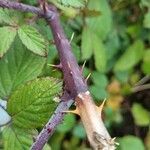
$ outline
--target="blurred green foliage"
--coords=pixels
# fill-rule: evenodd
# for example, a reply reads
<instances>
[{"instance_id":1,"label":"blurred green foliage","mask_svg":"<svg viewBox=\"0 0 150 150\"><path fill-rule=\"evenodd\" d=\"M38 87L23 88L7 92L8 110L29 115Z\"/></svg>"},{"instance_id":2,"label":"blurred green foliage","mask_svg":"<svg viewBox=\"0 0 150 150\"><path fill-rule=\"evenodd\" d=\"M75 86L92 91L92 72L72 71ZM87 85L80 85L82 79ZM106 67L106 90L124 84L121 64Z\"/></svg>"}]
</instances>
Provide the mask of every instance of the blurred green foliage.
<instances>
[{"instance_id":1,"label":"blurred green foliage","mask_svg":"<svg viewBox=\"0 0 150 150\"><path fill-rule=\"evenodd\" d=\"M59 8L61 18L61 22L67 36L71 41L72 48L78 62L81 67L86 59L86 63L83 74L86 78L90 72L91 76L88 81L89 88L97 105L98 105L107 97L106 107L105 105L103 118L107 128L112 136L116 137L120 145L117 149L122 150L128 149L131 150L142 150L146 149L150 150L150 94L150 64L150 0L91 0L87 1L81 0L48 0ZM0 98L5 99L14 94L17 87L22 84L37 77L44 77L48 76L62 78L62 73L50 67L49 64L57 64L59 60L53 41L51 32L46 22L42 18L38 19L33 15L29 13L19 13L16 11L0 9L0 37L4 40L0 40L0 72ZM85 131L78 116L70 114L65 116L63 123L59 125L56 131L48 143L52 150L59 150L63 149L68 150L86 150L90 149L86 136ZM14 135L11 127L3 133L4 141L8 136L9 131L13 139ZM38 6L37 1L33 0L21 0L21 2L33 5ZM2 147L4 142L0 140L0 144L1 148L10 150L15 148ZM29 145L31 141L29 141L21 135L21 139ZM17 150L28 149L24 148L19 145ZM19 134L20 137L20 130L16 129ZM2 139L2 135L0 133L0 139ZM45 58L37 55L46 56ZM24 137L32 135L31 133ZM74 33L73 39L71 38Z\"/></svg>"}]
</instances>

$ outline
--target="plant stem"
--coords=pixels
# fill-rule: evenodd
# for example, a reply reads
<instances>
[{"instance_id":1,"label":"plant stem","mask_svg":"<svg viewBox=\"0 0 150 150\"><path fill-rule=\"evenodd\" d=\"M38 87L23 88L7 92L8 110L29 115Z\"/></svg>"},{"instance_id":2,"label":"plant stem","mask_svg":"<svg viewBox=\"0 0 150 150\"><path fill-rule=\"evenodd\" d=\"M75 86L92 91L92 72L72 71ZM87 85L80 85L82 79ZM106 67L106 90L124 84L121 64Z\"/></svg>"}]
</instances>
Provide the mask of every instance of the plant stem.
<instances>
[{"instance_id":1,"label":"plant stem","mask_svg":"<svg viewBox=\"0 0 150 150\"><path fill-rule=\"evenodd\" d=\"M150 83L148 84L147 84L136 86L132 88L132 92L136 93L134 92L140 92L141 91L150 89Z\"/></svg>"},{"instance_id":2,"label":"plant stem","mask_svg":"<svg viewBox=\"0 0 150 150\"><path fill-rule=\"evenodd\" d=\"M47 20L51 28L53 35L56 47L58 51L59 56L62 67L63 74L64 76L64 80L66 88L67 91L75 98L78 94L82 92L85 92L89 89L84 81L84 79L80 70L80 68L77 63L76 59L72 52L69 40L66 37L60 23L59 15L56 9L57 8L52 5L49 5L47 9L48 9L47 12L48 14L49 10L54 12L54 13L53 17L49 20Z\"/></svg>"},{"instance_id":3,"label":"plant stem","mask_svg":"<svg viewBox=\"0 0 150 150\"><path fill-rule=\"evenodd\" d=\"M150 81L150 76L148 75L144 76L141 80L140 78L140 82L139 80L135 85L135 86L139 86L146 83L149 79Z\"/></svg>"},{"instance_id":4,"label":"plant stem","mask_svg":"<svg viewBox=\"0 0 150 150\"><path fill-rule=\"evenodd\" d=\"M13 2L5 0L0 0L0 7L5 8L17 10L24 12L30 12L38 15L42 17L46 16L45 15L44 11L37 7L32 6L16 2ZM49 12L49 15L52 16L53 14L53 12Z\"/></svg>"},{"instance_id":5,"label":"plant stem","mask_svg":"<svg viewBox=\"0 0 150 150\"><path fill-rule=\"evenodd\" d=\"M32 145L31 150L42 150L42 149L47 141L48 141L49 137L53 134L55 130L57 125L61 123L63 118L65 114L65 110L66 112L72 104L73 103L73 99L72 101L71 98L67 93L62 96L61 101L58 105L55 111L45 126L37 137L35 141Z\"/></svg>"}]
</instances>

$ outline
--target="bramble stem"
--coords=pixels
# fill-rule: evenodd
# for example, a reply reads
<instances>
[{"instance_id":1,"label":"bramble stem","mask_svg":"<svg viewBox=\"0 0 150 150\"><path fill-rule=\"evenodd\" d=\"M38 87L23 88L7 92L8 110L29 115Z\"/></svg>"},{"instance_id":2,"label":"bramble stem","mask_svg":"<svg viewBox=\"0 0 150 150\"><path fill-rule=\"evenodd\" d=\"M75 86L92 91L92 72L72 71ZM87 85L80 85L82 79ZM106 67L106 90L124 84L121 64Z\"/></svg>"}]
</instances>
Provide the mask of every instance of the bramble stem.
<instances>
[{"instance_id":1,"label":"bramble stem","mask_svg":"<svg viewBox=\"0 0 150 150\"><path fill-rule=\"evenodd\" d=\"M0 0L0 7L14 9L19 10L25 12L31 12L36 14L45 18L49 25L52 31L56 47L57 48L64 77L64 81L65 85L64 87L65 93L62 98L62 100L59 104L56 110L48 122L42 130L36 139L31 148L33 150L42 150L43 147L55 130L56 126L61 122L64 116L64 112L70 107L73 102L74 101L69 99L74 99L76 102L76 106L79 111L81 119L86 130L87 135L91 145L95 150L99 149L104 150L106 149L113 150L115 149L115 141L110 136L101 118L101 110L100 113L94 103L87 86L86 82L83 77L79 67L75 58L71 50L70 42L66 37L60 22L59 14L55 6L44 3L43 11L39 8L15 2L12 2L4 0Z\"/></svg>"},{"instance_id":2,"label":"bramble stem","mask_svg":"<svg viewBox=\"0 0 150 150\"><path fill-rule=\"evenodd\" d=\"M40 16L44 16L44 14L43 10L40 9L40 8L24 4L16 2L13 2L5 0L0 0L0 7L5 8L13 9L18 10L24 12L29 12L34 13ZM51 12L51 16L53 13L54 12Z\"/></svg>"},{"instance_id":3,"label":"bramble stem","mask_svg":"<svg viewBox=\"0 0 150 150\"><path fill-rule=\"evenodd\" d=\"M35 141L32 145L31 150L42 150L42 149L48 140L51 135L52 137L52 133L53 134L55 130L57 125L61 123L63 118L65 114L65 110L66 112L72 104L73 103L73 99L72 101L71 98L67 93L62 96L61 101L58 105L55 111L49 120L43 128L42 130L37 137Z\"/></svg>"}]
</instances>

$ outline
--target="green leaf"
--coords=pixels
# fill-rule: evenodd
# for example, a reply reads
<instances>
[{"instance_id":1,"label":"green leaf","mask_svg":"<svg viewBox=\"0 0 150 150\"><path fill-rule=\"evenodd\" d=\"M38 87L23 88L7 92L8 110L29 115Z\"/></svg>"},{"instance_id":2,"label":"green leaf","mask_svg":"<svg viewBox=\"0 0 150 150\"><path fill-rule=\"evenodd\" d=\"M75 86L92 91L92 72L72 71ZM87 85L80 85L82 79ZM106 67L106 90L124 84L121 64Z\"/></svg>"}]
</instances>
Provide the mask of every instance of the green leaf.
<instances>
[{"instance_id":1,"label":"green leaf","mask_svg":"<svg viewBox=\"0 0 150 150\"><path fill-rule=\"evenodd\" d=\"M91 33L92 34L88 27L85 26L83 29L82 34L82 41L81 45L82 59L84 60L85 59L89 59L91 57L92 53L92 47L93 43L92 45Z\"/></svg>"},{"instance_id":2,"label":"green leaf","mask_svg":"<svg viewBox=\"0 0 150 150\"><path fill-rule=\"evenodd\" d=\"M108 97L108 94L106 90L104 89L106 88L99 87L95 85L91 85L93 86L90 86L90 91L93 95L95 98L95 99L99 101L99 100L103 100Z\"/></svg>"},{"instance_id":3,"label":"green leaf","mask_svg":"<svg viewBox=\"0 0 150 150\"><path fill-rule=\"evenodd\" d=\"M37 5L37 0L24 0L23 3L26 3L32 5Z\"/></svg>"},{"instance_id":4,"label":"green leaf","mask_svg":"<svg viewBox=\"0 0 150 150\"><path fill-rule=\"evenodd\" d=\"M20 87L15 91L12 94L9 99L8 103L8 107L7 109L9 113L12 117L12 120L15 125L20 127L23 128L35 128L40 127L48 120L49 116L53 113L55 109L57 104L54 99L55 98L57 94L61 93L62 83L59 81L53 78L40 78L29 82L26 84Z\"/></svg>"},{"instance_id":5,"label":"green leaf","mask_svg":"<svg viewBox=\"0 0 150 150\"><path fill-rule=\"evenodd\" d=\"M84 139L86 137L86 133L84 128L82 124L79 124L75 126L73 130L73 135L82 139Z\"/></svg>"},{"instance_id":6,"label":"green leaf","mask_svg":"<svg viewBox=\"0 0 150 150\"><path fill-rule=\"evenodd\" d=\"M110 61L110 59L114 59L114 57L117 53L119 51L120 43L119 37L116 30L113 30L113 32L112 30L108 36L106 43L105 41L106 51L107 55L108 55L107 57Z\"/></svg>"},{"instance_id":7,"label":"green leaf","mask_svg":"<svg viewBox=\"0 0 150 150\"><path fill-rule=\"evenodd\" d=\"M142 69L144 73L150 75L150 49L149 49L145 51L143 60Z\"/></svg>"},{"instance_id":8,"label":"green leaf","mask_svg":"<svg viewBox=\"0 0 150 150\"><path fill-rule=\"evenodd\" d=\"M43 150L51 150L51 149L50 145L46 144L45 145L43 148Z\"/></svg>"},{"instance_id":9,"label":"green leaf","mask_svg":"<svg viewBox=\"0 0 150 150\"><path fill-rule=\"evenodd\" d=\"M142 2L140 4L145 7L149 7L150 5L150 4L149 0L143 0L139 1Z\"/></svg>"},{"instance_id":10,"label":"green leaf","mask_svg":"<svg viewBox=\"0 0 150 150\"><path fill-rule=\"evenodd\" d=\"M141 28L142 30L141 24L132 24L134 25L129 25L127 29L126 30L129 35L134 39L135 39L141 36Z\"/></svg>"},{"instance_id":11,"label":"green leaf","mask_svg":"<svg viewBox=\"0 0 150 150\"><path fill-rule=\"evenodd\" d=\"M33 27L28 25L23 25L25 26L20 27L18 31L18 33L19 37L24 45L30 50L36 54L43 56L45 56L47 53L47 44L45 40L41 34Z\"/></svg>"},{"instance_id":12,"label":"green leaf","mask_svg":"<svg viewBox=\"0 0 150 150\"><path fill-rule=\"evenodd\" d=\"M105 72L106 70L107 57L106 56L106 50L104 45L101 39L95 34L92 33L94 32L91 32L89 28L85 27L84 27L82 35L82 42L81 46L82 52L82 59L87 59L91 57L92 53L94 53L95 62L95 66L97 70L101 72Z\"/></svg>"},{"instance_id":13,"label":"green leaf","mask_svg":"<svg viewBox=\"0 0 150 150\"><path fill-rule=\"evenodd\" d=\"M72 50L73 53L76 58L77 61L79 61L81 56L80 52L80 48L76 43L72 42L71 44Z\"/></svg>"},{"instance_id":14,"label":"green leaf","mask_svg":"<svg viewBox=\"0 0 150 150\"><path fill-rule=\"evenodd\" d=\"M122 83L127 83L128 80L130 76L128 75L130 75L129 71L116 71L115 74L115 76L117 79L118 80Z\"/></svg>"},{"instance_id":15,"label":"green leaf","mask_svg":"<svg viewBox=\"0 0 150 150\"><path fill-rule=\"evenodd\" d=\"M114 69L116 70L114 71L126 71L132 68L133 67L142 59L144 50L144 46L142 41L139 40L135 42L134 41L133 45L130 46L120 58L117 62Z\"/></svg>"},{"instance_id":16,"label":"green leaf","mask_svg":"<svg viewBox=\"0 0 150 150\"><path fill-rule=\"evenodd\" d=\"M1 27L0 30L0 40L1 38L0 43L0 57L2 57L7 51L10 47L15 38L16 34L16 29L11 27Z\"/></svg>"},{"instance_id":17,"label":"green leaf","mask_svg":"<svg viewBox=\"0 0 150 150\"><path fill-rule=\"evenodd\" d=\"M58 131L63 133L67 132L71 130L75 124L75 116L72 114L67 114L64 118L64 122L62 124L58 125L57 129Z\"/></svg>"},{"instance_id":18,"label":"green leaf","mask_svg":"<svg viewBox=\"0 0 150 150\"><path fill-rule=\"evenodd\" d=\"M98 35L97 37L94 33L92 36L93 40L92 38L93 42L93 49L95 61L95 65L96 69L100 72L105 72L106 70L107 57L106 56L106 50L103 43L102 42L98 37Z\"/></svg>"},{"instance_id":19,"label":"green leaf","mask_svg":"<svg viewBox=\"0 0 150 150\"><path fill-rule=\"evenodd\" d=\"M139 104L138 103L134 103L131 110L132 112L132 114L134 118L136 125L143 126L148 126L150 123L150 112L149 112L145 109Z\"/></svg>"},{"instance_id":20,"label":"green leaf","mask_svg":"<svg viewBox=\"0 0 150 150\"><path fill-rule=\"evenodd\" d=\"M29 51L27 51L25 47L22 45L21 41L17 38L13 44L11 48L5 56L1 59L0 60L0 97L5 99L5 98L9 96L10 94L17 86L35 78L40 74L44 64L45 64L45 58L35 55Z\"/></svg>"},{"instance_id":21,"label":"green leaf","mask_svg":"<svg viewBox=\"0 0 150 150\"><path fill-rule=\"evenodd\" d=\"M150 28L150 11L145 14L143 23L145 28Z\"/></svg>"},{"instance_id":22,"label":"green leaf","mask_svg":"<svg viewBox=\"0 0 150 150\"><path fill-rule=\"evenodd\" d=\"M87 24L94 33L98 34L98 35L101 39L105 39L108 34L110 31L112 27L112 19L111 12L108 2L105 0L100 0L102 1L97 0L91 1L93 0L89 0L88 7L89 9L93 10L93 9L100 12L101 14L100 16L96 17L91 17L87 18Z\"/></svg>"},{"instance_id":23,"label":"green leaf","mask_svg":"<svg viewBox=\"0 0 150 150\"><path fill-rule=\"evenodd\" d=\"M12 15L14 12L7 9L0 8L0 24L4 23L10 25L15 25L15 23L13 19L12 20Z\"/></svg>"},{"instance_id":24,"label":"green leaf","mask_svg":"<svg viewBox=\"0 0 150 150\"><path fill-rule=\"evenodd\" d=\"M35 134L36 136L36 132L35 131L25 130L19 128L11 127L6 127L3 129L2 136L3 134L4 144L4 150L29 150L30 147L33 142L33 138Z\"/></svg>"},{"instance_id":25,"label":"green leaf","mask_svg":"<svg viewBox=\"0 0 150 150\"><path fill-rule=\"evenodd\" d=\"M65 6L69 6L77 8L81 8L84 7L84 0L58 0L58 2Z\"/></svg>"},{"instance_id":26,"label":"green leaf","mask_svg":"<svg viewBox=\"0 0 150 150\"><path fill-rule=\"evenodd\" d=\"M104 74L97 72L93 72L91 76L93 83L99 87L105 88L108 84L108 80L105 74Z\"/></svg>"},{"instance_id":27,"label":"green leaf","mask_svg":"<svg viewBox=\"0 0 150 150\"><path fill-rule=\"evenodd\" d=\"M144 150L145 148L144 149L144 144L142 142L139 138L134 136L128 135L129 136L124 136L124 137L119 139L119 143L120 145L118 147L119 150L128 150L126 149L131 150Z\"/></svg>"}]
</instances>

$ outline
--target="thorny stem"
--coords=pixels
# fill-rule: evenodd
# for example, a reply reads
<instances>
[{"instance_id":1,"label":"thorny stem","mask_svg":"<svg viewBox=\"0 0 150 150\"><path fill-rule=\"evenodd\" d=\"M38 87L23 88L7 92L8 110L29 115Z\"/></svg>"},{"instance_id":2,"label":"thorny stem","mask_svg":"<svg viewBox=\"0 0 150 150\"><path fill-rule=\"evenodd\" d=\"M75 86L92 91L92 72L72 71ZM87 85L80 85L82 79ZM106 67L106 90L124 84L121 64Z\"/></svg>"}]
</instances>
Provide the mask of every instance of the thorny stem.
<instances>
[{"instance_id":1,"label":"thorny stem","mask_svg":"<svg viewBox=\"0 0 150 150\"><path fill-rule=\"evenodd\" d=\"M49 10L54 12L54 14L50 20L49 19L47 20L51 28L53 35L56 47L58 51L60 60L62 67L66 89L74 98L81 92L86 92L88 89L86 83L85 83L81 73L80 68L77 63L76 59L73 54L71 50L70 42L69 41L66 37L63 30L59 20L59 15L55 7L51 5L48 6L47 15L49 12Z\"/></svg>"},{"instance_id":2,"label":"thorny stem","mask_svg":"<svg viewBox=\"0 0 150 150\"><path fill-rule=\"evenodd\" d=\"M114 139L111 139L111 138L105 127L101 118L101 110L97 112L97 108L94 103L89 91L86 83L82 76L82 74L75 58L71 50L70 42L69 42L64 33L62 27L60 23L59 15L55 7L51 5L47 9L47 14L49 10L53 11L55 15L49 20L48 21L50 25L53 35L56 46L58 51L64 77L64 81L65 83L66 89L75 100L77 109L78 109L81 119L86 130L89 141L94 150L100 149L102 150L106 150L106 149L110 150L114 150L115 148L115 144Z\"/></svg>"},{"instance_id":3,"label":"thorny stem","mask_svg":"<svg viewBox=\"0 0 150 150\"><path fill-rule=\"evenodd\" d=\"M47 142L49 138L53 133L56 127L61 121L64 115L64 111L68 109L72 103L72 100L70 103L69 99L75 99L77 108L79 110L79 114L86 130L88 138L92 147L96 150L114 150L115 148L115 144L114 139L111 139L111 138L105 127L101 118L101 114L98 112L97 108L92 99L88 90L86 83L83 78L82 74L75 58L71 50L70 42L69 42L64 33L61 25L59 20L59 15L56 8L54 6L50 5L46 5L46 7L44 7L46 11L44 11L38 8L31 6L26 5L19 3L6 1L4 0L0 0L0 6L4 8L10 8L23 11L26 12L31 12L43 17L46 19L50 26L52 31L56 47L58 51L61 65L62 65L62 69L64 76L65 89L65 93L69 93L67 95L65 94L63 98L64 100L60 102L55 112L49 121L39 134L36 140L33 144L31 148L33 150L41 150L46 142Z\"/></svg>"},{"instance_id":4,"label":"thorny stem","mask_svg":"<svg viewBox=\"0 0 150 150\"><path fill-rule=\"evenodd\" d=\"M24 12L29 12L34 13L40 16L44 16L44 13L42 9L41 11L41 9L37 7L31 6L24 4L16 2L13 2L5 0L0 0L0 7L5 8L13 9L18 10ZM54 12L51 12L51 16L53 13Z\"/></svg>"},{"instance_id":5,"label":"thorny stem","mask_svg":"<svg viewBox=\"0 0 150 150\"><path fill-rule=\"evenodd\" d=\"M34 143L32 145L31 150L42 150L42 149L47 141L48 141L49 137L53 134L55 130L57 125L61 123L63 118L65 114L64 110L65 111L68 110L71 105L72 105L73 101L70 96L66 93L62 96L61 101L57 107L55 111L51 117L42 130L39 134L37 138L36 138Z\"/></svg>"}]
</instances>

